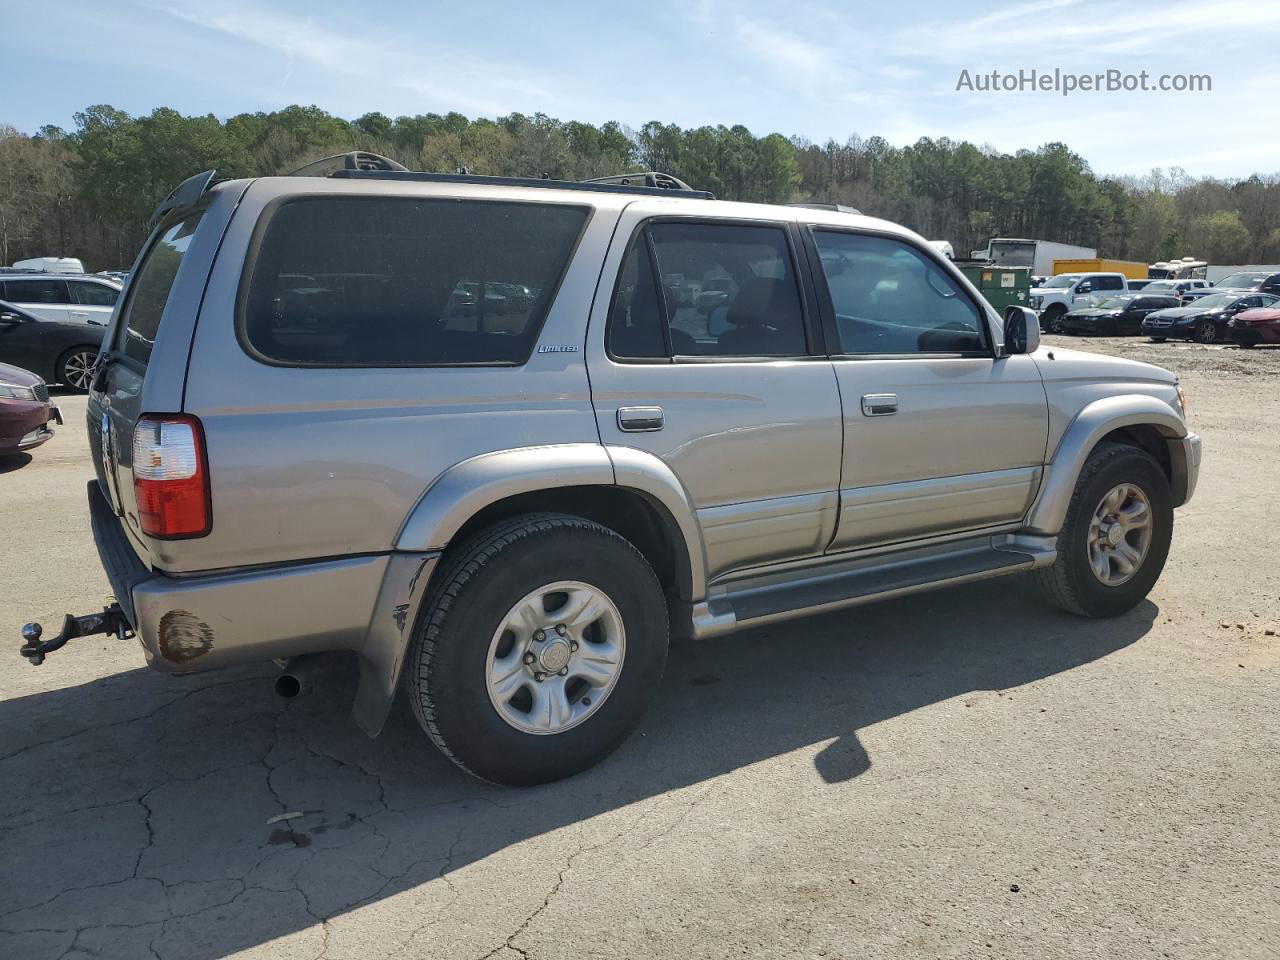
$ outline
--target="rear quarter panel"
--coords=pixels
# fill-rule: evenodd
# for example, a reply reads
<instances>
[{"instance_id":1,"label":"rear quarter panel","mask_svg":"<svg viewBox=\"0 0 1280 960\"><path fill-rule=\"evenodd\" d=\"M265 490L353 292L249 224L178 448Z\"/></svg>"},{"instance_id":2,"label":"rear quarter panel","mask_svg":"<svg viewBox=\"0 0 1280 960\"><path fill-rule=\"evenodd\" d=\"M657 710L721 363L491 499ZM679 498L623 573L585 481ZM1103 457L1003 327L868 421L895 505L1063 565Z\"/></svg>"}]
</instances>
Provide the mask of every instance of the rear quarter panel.
<instances>
[{"instance_id":1,"label":"rear quarter panel","mask_svg":"<svg viewBox=\"0 0 1280 960\"><path fill-rule=\"evenodd\" d=\"M583 354L587 319L603 256L623 201L606 195L591 196L547 190L545 200L594 207L529 361L523 366L408 368L300 368L266 365L244 352L234 329L237 292L254 228L265 207L278 197L301 194L352 194L351 181L275 178L255 181L242 200L213 267L191 350L183 410L202 419L207 442L213 511L213 531L203 539L155 544L159 565L172 572L193 571L389 551L414 504L437 477L454 464L480 454L508 448L598 441ZM529 199L502 187L364 181L357 189L361 195ZM540 344L570 345L573 352L536 352Z\"/></svg>"}]
</instances>

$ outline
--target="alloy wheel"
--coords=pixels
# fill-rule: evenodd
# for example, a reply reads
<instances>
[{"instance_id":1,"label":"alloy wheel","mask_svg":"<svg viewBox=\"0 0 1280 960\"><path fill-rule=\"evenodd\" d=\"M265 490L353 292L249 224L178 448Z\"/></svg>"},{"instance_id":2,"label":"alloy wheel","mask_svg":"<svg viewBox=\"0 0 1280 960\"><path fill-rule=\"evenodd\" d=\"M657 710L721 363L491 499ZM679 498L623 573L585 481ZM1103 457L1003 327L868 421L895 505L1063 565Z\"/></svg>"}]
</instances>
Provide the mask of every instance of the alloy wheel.
<instances>
[{"instance_id":1,"label":"alloy wheel","mask_svg":"<svg viewBox=\"0 0 1280 960\"><path fill-rule=\"evenodd\" d=\"M1087 539L1090 567L1095 577L1106 586L1120 586L1135 576L1149 552L1153 531L1153 510L1145 492L1134 483L1123 483L1115 486L1104 496L1094 512Z\"/></svg>"},{"instance_id":2,"label":"alloy wheel","mask_svg":"<svg viewBox=\"0 0 1280 960\"><path fill-rule=\"evenodd\" d=\"M96 353L87 351L77 351L67 356L63 362L63 377L67 385L82 391L88 390L92 377L93 370L97 357Z\"/></svg>"}]
</instances>

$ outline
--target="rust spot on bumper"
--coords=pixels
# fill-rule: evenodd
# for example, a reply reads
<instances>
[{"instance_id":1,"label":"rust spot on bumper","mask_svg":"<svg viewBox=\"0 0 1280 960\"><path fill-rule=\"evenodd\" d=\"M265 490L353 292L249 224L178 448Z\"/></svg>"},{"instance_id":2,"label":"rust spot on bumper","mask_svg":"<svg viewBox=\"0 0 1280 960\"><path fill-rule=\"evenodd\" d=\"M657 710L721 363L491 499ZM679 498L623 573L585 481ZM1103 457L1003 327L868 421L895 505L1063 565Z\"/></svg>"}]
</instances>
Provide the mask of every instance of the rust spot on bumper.
<instances>
[{"instance_id":1,"label":"rust spot on bumper","mask_svg":"<svg viewBox=\"0 0 1280 960\"><path fill-rule=\"evenodd\" d=\"M213 631L208 624L200 620L191 612L183 610L173 610L164 614L160 620L158 630L159 652L165 660L175 663L186 663L206 654L212 649L214 641Z\"/></svg>"}]
</instances>

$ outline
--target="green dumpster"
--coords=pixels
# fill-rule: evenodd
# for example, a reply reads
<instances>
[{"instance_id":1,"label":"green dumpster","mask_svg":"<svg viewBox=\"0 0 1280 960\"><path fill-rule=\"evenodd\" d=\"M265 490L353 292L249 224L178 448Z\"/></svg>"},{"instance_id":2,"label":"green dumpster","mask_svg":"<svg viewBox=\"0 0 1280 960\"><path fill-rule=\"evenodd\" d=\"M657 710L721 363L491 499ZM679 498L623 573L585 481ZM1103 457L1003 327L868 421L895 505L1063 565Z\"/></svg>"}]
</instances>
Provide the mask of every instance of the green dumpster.
<instances>
[{"instance_id":1,"label":"green dumpster","mask_svg":"<svg viewBox=\"0 0 1280 960\"><path fill-rule=\"evenodd\" d=\"M1029 306L1031 269L1026 267L1012 267L994 266L988 261L956 261L956 265L982 294L998 313L1002 313L1009 305Z\"/></svg>"}]
</instances>

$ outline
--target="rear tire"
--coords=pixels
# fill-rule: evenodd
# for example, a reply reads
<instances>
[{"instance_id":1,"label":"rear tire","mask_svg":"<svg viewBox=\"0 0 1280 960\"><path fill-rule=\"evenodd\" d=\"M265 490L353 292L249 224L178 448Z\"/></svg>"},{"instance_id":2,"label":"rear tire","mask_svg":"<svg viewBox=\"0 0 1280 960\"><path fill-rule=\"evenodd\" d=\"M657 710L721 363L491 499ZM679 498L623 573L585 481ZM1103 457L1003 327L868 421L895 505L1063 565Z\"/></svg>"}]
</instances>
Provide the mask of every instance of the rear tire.
<instances>
[{"instance_id":1,"label":"rear tire","mask_svg":"<svg viewBox=\"0 0 1280 960\"><path fill-rule=\"evenodd\" d=\"M427 601L406 666L409 697L418 720L438 748L458 766L481 779L509 785L530 785L558 780L589 768L617 748L640 721L663 674L668 644L668 619L664 593L647 561L631 543L603 525L564 514L527 514L507 520L476 535L448 558Z\"/></svg>"},{"instance_id":2,"label":"rear tire","mask_svg":"<svg viewBox=\"0 0 1280 960\"><path fill-rule=\"evenodd\" d=\"M88 391L92 376L93 367L96 362L99 351L98 347L78 346L66 351L58 360L55 366L55 375L58 382L77 392L83 393Z\"/></svg>"},{"instance_id":3,"label":"rear tire","mask_svg":"<svg viewBox=\"0 0 1280 960\"><path fill-rule=\"evenodd\" d=\"M1145 598L1157 580L1166 561L1172 535L1173 515L1169 482L1159 464L1146 452L1130 445L1107 442L1099 445L1090 455L1079 476L1058 542L1058 555L1054 564L1033 572L1032 578L1041 594L1053 605L1082 616L1097 618L1117 616L1133 608ZM1148 524L1144 530L1128 522L1141 516L1140 505L1144 503ZM1120 490L1128 490L1128 496L1122 497L1109 508L1108 501ZM1116 541L1109 541L1106 535L1115 526L1122 527Z\"/></svg>"}]
</instances>

